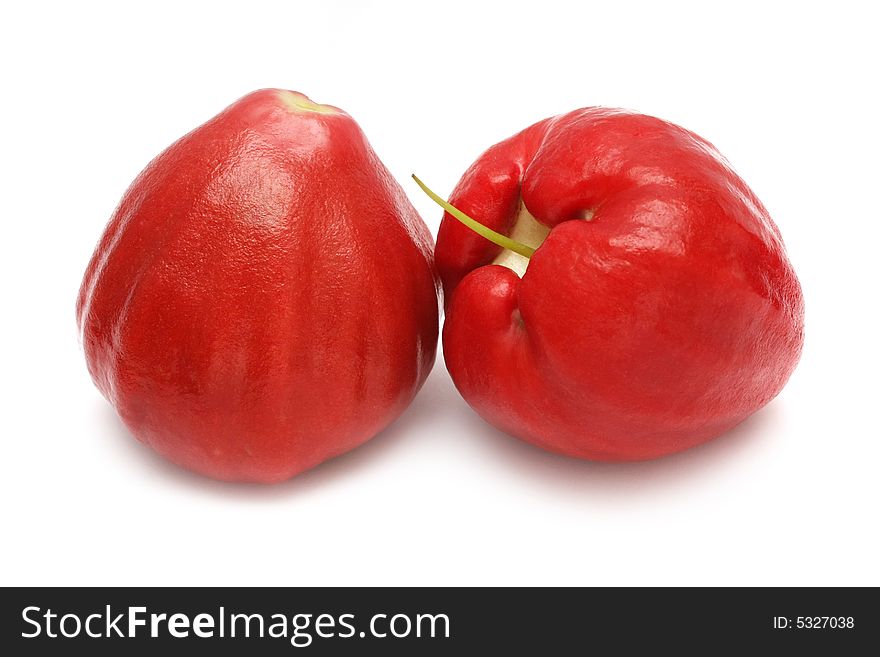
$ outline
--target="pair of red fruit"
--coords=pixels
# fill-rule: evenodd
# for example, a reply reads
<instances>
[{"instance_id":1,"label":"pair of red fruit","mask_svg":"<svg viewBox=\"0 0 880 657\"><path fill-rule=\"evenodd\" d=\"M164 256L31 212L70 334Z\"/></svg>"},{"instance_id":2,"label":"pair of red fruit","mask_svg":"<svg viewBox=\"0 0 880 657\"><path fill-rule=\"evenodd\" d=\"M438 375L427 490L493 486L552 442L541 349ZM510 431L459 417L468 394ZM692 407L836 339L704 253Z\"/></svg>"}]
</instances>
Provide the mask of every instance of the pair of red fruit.
<instances>
[{"instance_id":1,"label":"pair of red fruit","mask_svg":"<svg viewBox=\"0 0 880 657\"><path fill-rule=\"evenodd\" d=\"M797 363L803 342L803 297L778 231L761 202L708 141L665 121L625 111L589 107L545 120L490 148L468 169L451 196L434 251L428 229L349 114L287 90L260 90L241 99L161 153L134 181L116 210L88 266L77 303L78 322L91 376L134 435L177 464L220 480L278 482L364 443L393 421L410 404L432 367L437 342L439 281L446 301L443 356L463 398L489 423L540 447L581 458L616 461L654 458L695 446L735 426L778 394Z\"/></svg>"}]
</instances>

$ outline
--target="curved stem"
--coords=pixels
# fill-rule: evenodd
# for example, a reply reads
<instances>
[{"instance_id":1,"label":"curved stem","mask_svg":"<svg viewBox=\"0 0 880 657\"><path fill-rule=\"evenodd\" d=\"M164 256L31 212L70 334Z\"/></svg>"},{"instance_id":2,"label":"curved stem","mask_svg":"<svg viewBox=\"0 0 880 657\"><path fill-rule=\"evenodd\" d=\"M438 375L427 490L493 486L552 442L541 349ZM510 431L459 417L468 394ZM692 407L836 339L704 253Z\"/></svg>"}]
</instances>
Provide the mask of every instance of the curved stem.
<instances>
[{"instance_id":1,"label":"curved stem","mask_svg":"<svg viewBox=\"0 0 880 657\"><path fill-rule=\"evenodd\" d=\"M469 228L486 239L503 248L507 249L525 257L529 258L534 254L535 249L495 231L480 223L462 212L440 197L427 187L414 173L412 177L424 192L447 212Z\"/></svg>"}]
</instances>

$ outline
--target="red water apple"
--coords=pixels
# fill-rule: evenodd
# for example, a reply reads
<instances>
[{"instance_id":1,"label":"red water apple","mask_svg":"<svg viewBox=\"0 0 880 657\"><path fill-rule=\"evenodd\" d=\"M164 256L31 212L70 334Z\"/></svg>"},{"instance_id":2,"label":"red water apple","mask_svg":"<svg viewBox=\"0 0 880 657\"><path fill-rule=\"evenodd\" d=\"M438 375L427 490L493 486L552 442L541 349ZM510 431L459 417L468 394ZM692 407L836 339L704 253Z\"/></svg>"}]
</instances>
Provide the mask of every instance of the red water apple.
<instances>
[{"instance_id":1,"label":"red water apple","mask_svg":"<svg viewBox=\"0 0 880 657\"><path fill-rule=\"evenodd\" d=\"M489 149L468 169L452 194L445 214L434 253L448 303L443 335L445 359L452 378L465 400L487 421L506 432L552 451L595 460L647 460L689 448L724 433L778 395L799 359L803 340L803 298L779 231L757 197L711 144L689 131L662 120L622 110L587 108L542 121Z\"/></svg>"},{"instance_id":2,"label":"red water apple","mask_svg":"<svg viewBox=\"0 0 880 657\"><path fill-rule=\"evenodd\" d=\"M293 91L263 90L248 95L176 142L149 164L126 192L89 263L77 302L77 316L91 378L135 436L177 464L218 479L277 483L362 443L387 426L409 404L432 367L437 339L438 307L430 233L352 118L337 107L317 104Z\"/></svg>"}]
</instances>

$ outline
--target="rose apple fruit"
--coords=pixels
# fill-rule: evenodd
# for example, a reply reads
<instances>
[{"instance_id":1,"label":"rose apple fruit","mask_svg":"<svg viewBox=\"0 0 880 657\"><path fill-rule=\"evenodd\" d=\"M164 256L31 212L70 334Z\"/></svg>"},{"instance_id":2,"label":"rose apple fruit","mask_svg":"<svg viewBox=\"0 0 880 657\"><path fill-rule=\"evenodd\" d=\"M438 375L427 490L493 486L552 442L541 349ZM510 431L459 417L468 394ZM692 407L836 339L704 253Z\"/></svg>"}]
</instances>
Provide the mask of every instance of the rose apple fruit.
<instances>
[{"instance_id":1,"label":"rose apple fruit","mask_svg":"<svg viewBox=\"0 0 880 657\"><path fill-rule=\"evenodd\" d=\"M789 378L802 350L804 308L801 290L778 229L761 202L713 146L695 134L663 120L622 110L587 108L542 121L489 149L468 169L451 196L444 216L434 253L448 304L443 336L445 362L461 395L482 417L501 430L547 449L582 458L613 461L651 459L689 448L724 433L773 399Z\"/></svg>"},{"instance_id":2,"label":"rose apple fruit","mask_svg":"<svg viewBox=\"0 0 880 657\"><path fill-rule=\"evenodd\" d=\"M415 396L434 362L438 325L438 292L429 231L350 115L334 107L316 104L298 92L263 89L246 96L166 149L136 178L115 211L88 266L77 301L78 322L90 375L134 435L180 466L218 479L277 483L366 441L396 418Z\"/></svg>"}]
</instances>

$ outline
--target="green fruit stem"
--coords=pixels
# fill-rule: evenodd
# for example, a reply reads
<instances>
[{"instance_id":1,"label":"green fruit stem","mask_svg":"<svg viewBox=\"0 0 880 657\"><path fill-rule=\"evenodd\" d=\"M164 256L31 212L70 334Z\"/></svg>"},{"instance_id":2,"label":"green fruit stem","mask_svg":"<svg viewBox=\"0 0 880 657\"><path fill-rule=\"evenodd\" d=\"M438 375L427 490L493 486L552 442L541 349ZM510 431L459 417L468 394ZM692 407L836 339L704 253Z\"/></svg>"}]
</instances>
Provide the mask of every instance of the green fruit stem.
<instances>
[{"instance_id":1,"label":"green fruit stem","mask_svg":"<svg viewBox=\"0 0 880 657\"><path fill-rule=\"evenodd\" d=\"M535 249L495 231L480 223L459 210L436 194L423 183L414 173L412 178L428 196L448 213L475 232L496 245L514 252L526 258L530 258L534 254Z\"/></svg>"}]
</instances>

